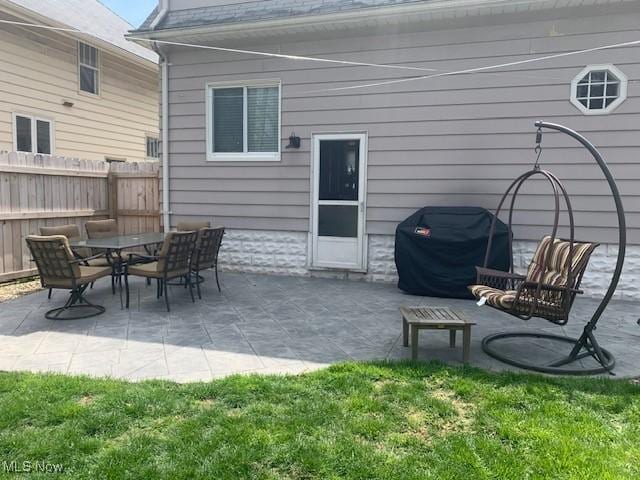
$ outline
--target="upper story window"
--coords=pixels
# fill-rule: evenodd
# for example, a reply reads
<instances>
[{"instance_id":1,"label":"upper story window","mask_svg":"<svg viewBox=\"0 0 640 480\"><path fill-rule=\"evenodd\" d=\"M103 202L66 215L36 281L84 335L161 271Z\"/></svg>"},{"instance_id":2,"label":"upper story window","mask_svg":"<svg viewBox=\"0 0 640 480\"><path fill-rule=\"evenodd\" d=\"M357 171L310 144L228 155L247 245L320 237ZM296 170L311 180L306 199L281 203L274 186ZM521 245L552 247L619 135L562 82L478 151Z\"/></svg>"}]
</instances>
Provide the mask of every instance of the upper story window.
<instances>
[{"instance_id":1,"label":"upper story window","mask_svg":"<svg viewBox=\"0 0 640 480\"><path fill-rule=\"evenodd\" d=\"M79 59L78 63L79 67L79 82L81 91L97 95L99 94L99 84L100 80L99 69L99 53L98 49L87 44L79 42Z\"/></svg>"},{"instance_id":2,"label":"upper story window","mask_svg":"<svg viewBox=\"0 0 640 480\"><path fill-rule=\"evenodd\" d=\"M13 114L14 150L22 152L46 154L48 155L53 153L53 125L51 120L20 114Z\"/></svg>"},{"instance_id":3,"label":"upper story window","mask_svg":"<svg viewBox=\"0 0 640 480\"><path fill-rule=\"evenodd\" d=\"M155 137L151 137L147 136L146 139L146 157L152 159L159 159L159 139Z\"/></svg>"},{"instance_id":4,"label":"upper story window","mask_svg":"<svg viewBox=\"0 0 640 480\"><path fill-rule=\"evenodd\" d=\"M280 108L281 98L280 82L246 82L238 84L220 84L207 86L207 159L214 161L280 161Z\"/></svg>"},{"instance_id":5,"label":"upper story window","mask_svg":"<svg viewBox=\"0 0 640 480\"><path fill-rule=\"evenodd\" d=\"M619 69L612 65L593 65L585 68L575 77L572 83L571 100L574 105L585 114L591 115L604 114L611 112L626 99L627 93L627 78Z\"/></svg>"}]
</instances>

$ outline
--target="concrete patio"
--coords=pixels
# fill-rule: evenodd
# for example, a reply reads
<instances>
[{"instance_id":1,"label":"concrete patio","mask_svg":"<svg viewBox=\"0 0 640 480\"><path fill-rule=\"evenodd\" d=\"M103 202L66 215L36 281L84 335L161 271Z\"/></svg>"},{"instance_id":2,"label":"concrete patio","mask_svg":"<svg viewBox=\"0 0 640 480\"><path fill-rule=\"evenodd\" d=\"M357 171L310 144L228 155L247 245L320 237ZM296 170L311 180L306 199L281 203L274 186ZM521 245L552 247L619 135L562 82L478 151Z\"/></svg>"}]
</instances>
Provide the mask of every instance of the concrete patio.
<instances>
[{"instance_id":1,"label":"concrete patio","mask_svg":"<svg viewBox=\"0 0 640 480\"><path fill-rule=\"evenodd\" d=\"M44 318L45 311L65 302L66 292L57 290L49 302L44 290L0 305L0 370L50 371L138 380L156 378L182 382L203 381L236 373L299 373L323 367L332 363L350 360L406 359L410 357L410 350L402 346L399 307L403 305L432 305L449 306L461 309L478 323L473 329L471 364L485 369L502 370L511 368L492 359L482 352L480 342L485 335L500 331L524 329L579 335L586 317L595 309L597 301L580 299L573 310L573 320L564 328L539 320L523 322L467 300L451 300L407 296L391 285L325 279L237 274L222 274L222 295L208 273L203 289L203 300L192 303L186 290L180 287L171 287L172 312L167 314L163 301L155 298L155 285L146 286L143 280L133 279L131 310L121 309L119 295L111 296L109 281L103 281L87 294L89 299L106 307L107 313L90 319L71 321L51 321ZM596 333L602 345L612 351L618 361L614 372L620 377L640 376L640 328L637 323L640 304L614 301L608 308ZM419 359L438 359L453 364L461 363L461 348L449 349L448 332L421 332ZM541 344L510 344L515 351L550 360L558 355Z\"/></svg>"}]
</instances>

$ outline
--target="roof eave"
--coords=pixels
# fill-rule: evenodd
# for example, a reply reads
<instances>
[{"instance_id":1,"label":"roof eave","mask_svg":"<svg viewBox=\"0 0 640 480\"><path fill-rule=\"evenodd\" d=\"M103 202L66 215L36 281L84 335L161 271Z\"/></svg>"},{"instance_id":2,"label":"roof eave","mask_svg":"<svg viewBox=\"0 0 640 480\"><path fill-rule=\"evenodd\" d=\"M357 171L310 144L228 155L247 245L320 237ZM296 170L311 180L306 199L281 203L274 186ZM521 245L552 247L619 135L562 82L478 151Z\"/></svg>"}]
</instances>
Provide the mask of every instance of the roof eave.
<instances>
[{"instance_id":1,"label":"roof eave","mask_svg":"<svg viewBox=\"0 0 640 480\"><path fill-rule=\"evenodd\" d=\"M491 11L493 9L516 5L520 8L525 8L529 5L553 4L553 2L546 0L438 0L433 2L368 9L320 15L309 15L305 16L224 24L214 24L191 27L160 28L145 30L135 30L128 33L127 38L162 39L172 38L178 36L184 37L204 35L214 35L218 34L230 37L236 34L240 36L246 33L247 28L251 28L252 34L269 33L282 29L295 27L300 28L310 27L330 23L335 25L342 24L348 25L370 18L384 17L385 21L393 21L393 19L421 13L433 13L444 14L458 11L481 10Z\"/></svg>"},{"instance_id":2,"label":"roof eave","mask_svg":"<svg viewBox=\"0 0 640 480\"><path fill-rule=\"evenodd\" d=\"M101 49L137 64L145 68L155 70L158 68L158 64L152 60L143 57L120 47L91 34L81 32L77 32L55 30L56 33L72 38L82 40L92 44ZM58 22L7 0L0 0L0 8L4 9L10 14L28 21L35 24L46 25L51 27L72 29L74 28L64 23Z\"/></svg>"}]
</instances>

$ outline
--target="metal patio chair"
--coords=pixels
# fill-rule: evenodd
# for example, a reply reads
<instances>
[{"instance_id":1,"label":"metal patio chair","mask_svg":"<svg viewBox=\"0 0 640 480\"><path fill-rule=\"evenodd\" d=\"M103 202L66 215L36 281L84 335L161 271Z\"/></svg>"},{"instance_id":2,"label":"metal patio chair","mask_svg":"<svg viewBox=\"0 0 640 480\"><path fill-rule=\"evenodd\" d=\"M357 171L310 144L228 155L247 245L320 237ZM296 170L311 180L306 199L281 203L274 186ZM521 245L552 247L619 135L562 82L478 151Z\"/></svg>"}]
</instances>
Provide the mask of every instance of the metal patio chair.
<instances>
[{"instance_id":1,"label":"metal patio chair","mask_svg":"<svg viewBox=\"0 0 640 480\"><path fill-rule=\"evenodd\" d=\"M105 311L104 307L90 303L84 296L84 292L89 285L99 279L110 275L112 269L107 266L90 266L85 264L99 257L77 258L71 250L67 237L62 235L46 236L37 236L33 235L26 238L26 242L35 261L43 288L71 290L70 297L63 307L56 308L46 312L45 317L54 320L69 320L87 318L101 314ZM72 313L83 309L90 313ZM72 312L71 316L61 315L66 312Z\"/></svg>"},{"instance_id":2,"label":"metal patio chair","mask_svg":"<svg viewBox=\"0 0 640 480\"><path fill-rule=\"evenodd\" d=\"M192 301L196 301L193 294L193 286L190 280L191 260L197 243L198 232L193 231L189 232L169 232L165 238L162 249L157 256L148 256L137 254L130 254L129 258L124 267L124 275L126 294L126 306L129 307L130 295L128 277L131 275L138 276L148 279L157 279L157 299L164 295L167 308L170 312L170 305L168 295L168 281L181 277L185 278L186 285L189 289ZM151 263L133 264L137 260L143 260Z\"/></svg>"},{"instance_id":3,"label":"metal patio chair","mask_svg":"<svg viewBox=\"0 0 640 480\"><path fill-rule=\"evenodd\" d=\"M211 227L211 223L208 221L203 221L199 222L181 222L177 224L176 229L178 232L191 231L197 231L199 235L202 229L209 228ZM186 287L186 282L184 278L180 278L179 280L168 283L173 286L182 285ZM200 276L196 277L196 278L199 283L205 280Z\"/></svg>"},{"instance_id":4,"label":"metal patio chair","mask_svg":"<svg viewBox=\"0 0 640 480\"><path fill-rule=\"evenodd\" d=\"M200 272L207 269L213 269L215 273L216 282L219 292L221 292L218 273L218 256L225 230L224 226L215 228L203 228L198 231L198 242L191 264L191 278L190 283L196 285L199 299L202 299L200 284L205 280L201 277Z\"/></svg>"},{"instance_id":5,"label":"metal patio chair","mask_svg":"<svg viewBox=\"0 0 640 480\"><path fill-rule=\"evenodd\" d=\"M78 239L81 239L80 228L74 224L68 224L70 225L54 226L44 226L39 229L41 236L63 235L70 241ZM85 265L90 266L98 266L103 267L107 266L112 268L112 266L108 259L104 256L100 256L84 262ZM77 258L81 259L91 257L92 253L90 249L84 248L73 248L72 251ZM49 289L48 297L50 300L52 293L52 289Z\"/></svg>"},{"instance_id":6,"label":"metal patio chair","mask_svg":"<svg viewBox=\"0 0 640 480\"><path fill-rule=\"evenodd\" d=\"M599 244L584 242L572 242L568 240L554 239L547 235L540 243L528 268L527 276L509 272L499 271L477 266L478 277L477 284L469 287L475 298L485 298L487 305L525 320L535 317L542 318L559 325L566 325L576 295L582 293L579 287L591 256Z\"/></svg>"},{"instance_id":7,"label":"metal patio chair","mask_svg":"<svg viewBox=\"0 0 640 480\"><path fill-rule=\"evenodd\" d=\"M202 221L200 222L181 222L177 224L177 231L181 232L186 231L199 231L202 229L211 227L211 223L208 221Z\"/></svg>"},{"instance_id":8,"label":"metal patio chair","mask_svg":"<svg viewBox=\"0 0 640 480\"><path fill-rule=\"evenodd\" d=\"M52 226L44 226L39 228L40 235L43 236L64 235L70 241L78 239L81 239L81 235L80 228L74 224L68 224L70 225ZM84 257L90 257L91 255L89 249L72 249L77 256ZM96 259L97 262L100 259Z\"/></svg>"},{"instance_id":9,"label":"metal patio chair","mask_svg":"<svg viewBox=\"0 0 640 480\"><path fill-rule=\"evenodd\" d=\"M85 228L89 239L95 239L106 238L120 235L116 219L107 219L105 220L99 220L87 221L85 224Z\"/></svg>"}]
</instances>

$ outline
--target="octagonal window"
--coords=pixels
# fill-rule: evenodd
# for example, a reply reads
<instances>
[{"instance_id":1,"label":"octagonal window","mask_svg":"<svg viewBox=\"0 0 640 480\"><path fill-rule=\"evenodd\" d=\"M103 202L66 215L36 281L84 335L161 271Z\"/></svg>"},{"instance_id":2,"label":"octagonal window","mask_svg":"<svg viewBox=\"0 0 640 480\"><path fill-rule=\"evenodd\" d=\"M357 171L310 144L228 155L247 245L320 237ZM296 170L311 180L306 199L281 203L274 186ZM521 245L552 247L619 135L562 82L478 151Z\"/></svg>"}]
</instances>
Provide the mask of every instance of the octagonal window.
<instances>
[{"instance_id":1,"label":"octagonal window","mask_svg":"<svg viewBox=\"0 0 640 480\"><path fill-rule=\"evenodd\" d=\"M626 99L627 79L625 75L618 69L611 65L597 65L587 67L580 72L574 79L572 83L571 102L585 114L601 114L608 113L614 109Z\"/></svg>"}]
</instances>

